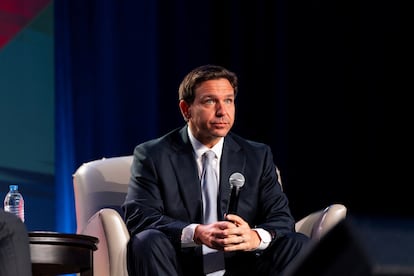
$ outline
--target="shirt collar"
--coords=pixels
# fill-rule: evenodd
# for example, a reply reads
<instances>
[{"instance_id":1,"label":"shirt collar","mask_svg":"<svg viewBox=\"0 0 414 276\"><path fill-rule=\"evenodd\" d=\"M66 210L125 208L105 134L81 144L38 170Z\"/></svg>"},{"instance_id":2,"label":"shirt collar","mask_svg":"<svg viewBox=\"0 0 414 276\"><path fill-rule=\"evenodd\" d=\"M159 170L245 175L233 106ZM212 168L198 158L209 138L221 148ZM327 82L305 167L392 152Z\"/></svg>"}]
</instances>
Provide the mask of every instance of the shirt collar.
<instances>
[{"instance_id":1,"label":"shirt collar","mask_svg":"<svg viewBox=\"0 0 414 276\"><path fill-rule=\"evenodd\" d=\"M197 140L193 135L189 127L190 126L187 126L188 134L189 138L194 150L197 159L201 158L201 157L207 150L211 150L215 153L218 160L220 160L222 152L224 141L224 137L220 138L219 142L211 148L209 148Z\"/></svg>"}]
</instances>

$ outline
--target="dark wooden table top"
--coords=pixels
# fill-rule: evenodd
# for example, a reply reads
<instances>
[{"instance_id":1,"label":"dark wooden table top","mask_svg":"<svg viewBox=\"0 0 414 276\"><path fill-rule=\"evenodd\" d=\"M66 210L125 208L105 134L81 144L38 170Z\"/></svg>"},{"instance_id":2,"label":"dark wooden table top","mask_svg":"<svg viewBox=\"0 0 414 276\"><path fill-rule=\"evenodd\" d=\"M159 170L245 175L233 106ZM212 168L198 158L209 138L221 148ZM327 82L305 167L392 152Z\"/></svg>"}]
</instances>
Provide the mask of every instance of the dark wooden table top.
<instances>
[{"instance_id":1,"label":"dark wooden table top","mask_svg":"<svg viewBox=\"0 0 414 276\"><path fill-rule=\"evenodd\" d=\"M79 273L83 276L93 276L93 253L97 248L98 239L95 237L84 235L76 234L41 231L31 231L29 235L33 275L38 276L55 275L75 273Z\"/></svg>"}]
</instances>

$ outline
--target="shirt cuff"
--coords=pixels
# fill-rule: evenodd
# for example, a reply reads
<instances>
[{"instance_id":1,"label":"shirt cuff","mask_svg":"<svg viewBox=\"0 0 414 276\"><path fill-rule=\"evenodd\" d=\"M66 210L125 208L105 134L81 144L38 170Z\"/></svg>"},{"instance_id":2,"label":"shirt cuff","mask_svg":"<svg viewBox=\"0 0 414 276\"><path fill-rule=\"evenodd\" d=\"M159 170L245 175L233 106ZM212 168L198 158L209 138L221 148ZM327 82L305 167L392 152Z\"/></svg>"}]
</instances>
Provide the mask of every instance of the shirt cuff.
<instances>
[{"instance_id":1,"label":"shirt cuff","mask_svg":"<svg viewBox=\"0 0 414 276\"><path fill-rule=\"evenodd\" d=\"M255 249L258 250L262 250L266 249L269 245L272 239L271 234L267 231L261 228L254 228L256 229L251 229L257 232L261 240L259 246Z\"/></svg>"},{"instance_id":2,"label":"shirt cuff","mask_svg":"<svg viewBox=\"0 0 414 276\"><path fill-rule=\"evenodd\" d=\"M192 247L199 246L193 241L194 236L195 228L199 225L197 224L190 224L182 230L181 240L181 244L182 248L188 247Z\"/></svg>"}]
</instances>

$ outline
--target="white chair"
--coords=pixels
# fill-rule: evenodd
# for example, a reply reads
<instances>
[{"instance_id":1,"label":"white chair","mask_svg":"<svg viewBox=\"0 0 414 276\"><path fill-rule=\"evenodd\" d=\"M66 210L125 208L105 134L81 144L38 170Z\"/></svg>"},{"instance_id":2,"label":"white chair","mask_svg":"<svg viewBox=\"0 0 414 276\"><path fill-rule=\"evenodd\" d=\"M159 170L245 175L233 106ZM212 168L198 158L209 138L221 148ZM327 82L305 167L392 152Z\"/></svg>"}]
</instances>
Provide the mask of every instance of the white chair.
<instances>
[{"instance_id":1,"label":"white chair","mask_svg":"<svg viewBox=\"0 0 414 276\"><path fill-rule=\"evenodd\" d=\"M103 276L128 276L126 258L127 244L129 240L129 234L125 224L120 214L120 207L124 201L127 190L127 186L130 175L130 168L132 161L132 156L126 156L97 160L86 163L79 167L73 176L77 229L77 234L84 234L94 236L99 239L98 248L94 253L94 275Z\"/></svg>"},{"instance_id":2,"label":"white chair","mask_svg":"<svg viewBox=\"0 0 414 276\"><path fill-rule=\"evenodd\" d=\"M99 239L98 248L94 253L94 275L105 276L128 276L127 267L127 244L130 237L120 213L120 207L124 201L130 176L130 167L132 163L132 156L123 156L119 157L105 158L85 163L79 167L73 176L77 229L77 234L84 234L94 236ZM296 231L303 233L313 239L318 240L334 226L340 221L346 217L346 207L341 204L333 204L323 209L310 214L296 223Z\"/></svg>"}]
</instances>

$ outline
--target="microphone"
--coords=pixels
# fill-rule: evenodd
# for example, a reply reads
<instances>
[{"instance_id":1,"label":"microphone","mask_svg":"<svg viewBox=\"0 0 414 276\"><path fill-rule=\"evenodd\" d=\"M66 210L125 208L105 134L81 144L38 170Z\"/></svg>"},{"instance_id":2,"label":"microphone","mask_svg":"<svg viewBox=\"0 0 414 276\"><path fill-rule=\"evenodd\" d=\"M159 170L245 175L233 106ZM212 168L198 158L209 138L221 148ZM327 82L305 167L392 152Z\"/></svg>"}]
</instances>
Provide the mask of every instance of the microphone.
<instances>
[{"instance_id":1,"label":"microphone","mask_svg":"<svg viewBox=\"0 0 414 276\"><path fill-rule=\"evenodd\" d=\"M227 214L236 214L237 212L238 199L239 195L240 188L244 185L245 181L245 177L240 173L236 172L231 175L229 179L230 187L231 190L229 203L227 211Z\"/></svg>"}]
</instances>

